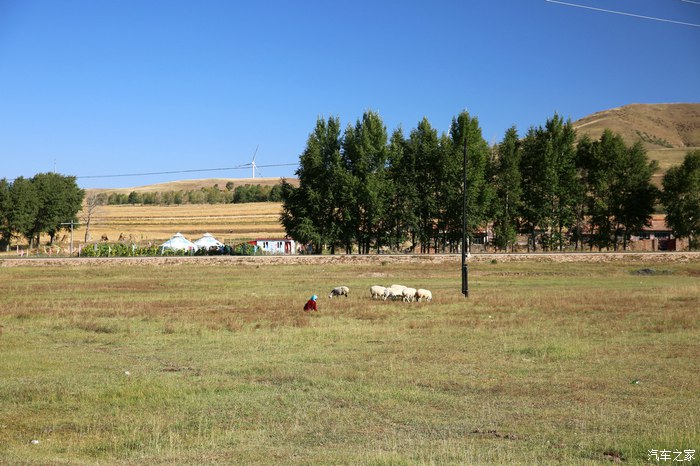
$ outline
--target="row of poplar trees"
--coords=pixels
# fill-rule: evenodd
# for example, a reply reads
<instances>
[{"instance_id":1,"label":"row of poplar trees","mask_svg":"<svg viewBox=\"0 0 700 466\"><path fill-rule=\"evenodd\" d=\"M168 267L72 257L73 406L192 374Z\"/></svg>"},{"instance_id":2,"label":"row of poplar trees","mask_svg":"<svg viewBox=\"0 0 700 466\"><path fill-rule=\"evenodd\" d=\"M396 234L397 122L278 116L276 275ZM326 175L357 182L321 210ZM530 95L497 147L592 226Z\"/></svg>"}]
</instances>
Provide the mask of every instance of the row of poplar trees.
<instances>
[{"instance_id":1,"label":"row of poplar trees","mask_svg":"<svg viewBox=\"0 0 700 466\"><path fill-rule=\"evenodd\" d=\"M468 236L492 227L494 234L490 239L495 247L506 250L514 245L518 234L528 234L530 249L556 250L568 246L610 248L626 247L631 235L638 233L649 222L659 192L650 182L658 164L649 160L641 143L628 147L620 136L606 130L598 141L584 137L578 140L572 124L556 114L543 126L531 127L523 138L514 127L508 129L500 143L491 147L484 139L477 119L465 111L453 119L448 133L439 133L425 118L405 137L401 127L389 134L379 114L368 110L356 123L343 129L337 117L319 118L302 154L297 172L299 187L283 182L283 210L281 221L290 237L304 244L311 244L316 252L341 248L347 253L388 249L399 251L406 245L414 252L454 252L459 249L462 233L463 157L466 140L468 158L467 185Z\"/></svg>"}]
</instances>

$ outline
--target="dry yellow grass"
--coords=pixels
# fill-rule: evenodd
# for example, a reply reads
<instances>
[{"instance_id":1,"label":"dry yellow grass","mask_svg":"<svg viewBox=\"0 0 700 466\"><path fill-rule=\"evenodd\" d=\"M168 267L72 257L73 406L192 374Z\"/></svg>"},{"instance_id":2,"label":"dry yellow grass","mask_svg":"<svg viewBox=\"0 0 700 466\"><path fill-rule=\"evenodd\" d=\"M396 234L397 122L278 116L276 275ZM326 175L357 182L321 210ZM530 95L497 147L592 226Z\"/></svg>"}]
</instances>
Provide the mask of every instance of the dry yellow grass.
<instances>
[{"instance_id":1,"label":"dry yellow grass","mask_svg":"<svg viewBox=\"0 0 700 466\"><path fill-rule=\"evenodd\" d=\"M634 104L598 112L583 118L573 123L579 135L587 134L594 139L599 138L603 130L607 128L621 135L625 140L629 144L641 139L647 149L671 148L690 148L700 146L700 103L680 103L678 104Z\"/></svg>"},{"instance_id":2,"label":"dry yellow grass","mask_svg":"<svg viewBox=\"0 0 700 466\"><path fill-rule=\"evenodd\" d=\"M668 170L670 168L681 164L686 154L692 150L697 149L698 148L684 148L680 149L648 149L648 159L655 160L659 163L659 169L653 176L652 181L657 187L661 187L663 176Z\"/></svg>"},{"instance_id":3,"label":"dry yellow grass","mask_svg":"<svg viewBox=\"0 0 700 466\"><path fill-rule=\"evenodd\" d=\"M234 242L263 237L283 237L285 233L279 221L281 210L281 203L248 203L244 204L182 205L164 206L124 205L100 206L94 214L90 228L93 241L99 240L104 233L111 241L116 241L121 237L139 242L156 242L166 240L178 231L193 241L208 232L223 242ZM75 242L83 241L85 233L84 226L75 230Z\"/></svg>"},{"instance_id":4,"label":"dry yellow grass","mask_svg":"<svg viewBox=\"0 0 700 466\"><path fill-rule=\"evenodd\" d=\"M592 139L599 139L605 128L621 135L628 145L641 140L648 152L649 159L659 162L659 170L653 177L653 183L660 188L663 176L669 168L681 164L686 153L700 147L700 104L634 104L595 113L573 123L579 136L587 135Z\"/></svg>"}]
</instances>

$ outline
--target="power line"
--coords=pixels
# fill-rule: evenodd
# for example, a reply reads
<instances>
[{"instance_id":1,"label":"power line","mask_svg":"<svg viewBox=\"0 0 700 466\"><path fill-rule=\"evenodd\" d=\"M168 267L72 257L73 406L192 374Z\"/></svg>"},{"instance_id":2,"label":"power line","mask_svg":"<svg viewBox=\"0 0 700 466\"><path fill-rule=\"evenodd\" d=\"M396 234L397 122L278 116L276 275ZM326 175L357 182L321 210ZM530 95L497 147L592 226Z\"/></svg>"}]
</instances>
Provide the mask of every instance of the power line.
<instances>
[{"instance_id":1,"label":"power line","mask_svg":"<svg viewBox=\"0 0 700 466\"><path fill-rule=\"evenodd\" d=\"M249 169L249 164L232 167L217 168L203 169L180 170L174 171L154 172L110 175L94 175L76 176L76 178L81 179L109 178L124 177L147 176L154 175L177 174L188 173L217 171L240 170ZM293 166L299 165L295 163L291 163L287 164L257 165L257 167L270 167Z\"/></svg>"},{"instance_id":2,"label":"power line","mask_svg":"<svg viewBox=\"0 0 700 466\"><path fill-rule=\"evenodd\" d=\"M214 168L202 169L177 170L173 171L149 172L122 174L100 175L90 175L76 176L75 179L93 179L108 178L133 177L157 175L178 174L204 172L237 170L244 170L250 168L250 164L246 164L233 167ZM256 167L269 168L274 167L293 166L297 166L297 163L288 163L284 164L256 165ZM9 182L16 180L12 179Z\"/></svg>"},{"instance_id":3,"label":"power line","mask_svg":"<svg viewBox=\"0 0 700 466\"><path fill-rule=\"evenodd\" d=\"M589 6L555 0L545 0L546 2L559 4L567 6L591 10L626 16L656 21L696 27L700 27L700 24L691 23L678 21L656 17L651 16L647 16L624 12L593 7ZM697 2L688 2L691 3L699 3Z\"/></svg>"}]
</instances>

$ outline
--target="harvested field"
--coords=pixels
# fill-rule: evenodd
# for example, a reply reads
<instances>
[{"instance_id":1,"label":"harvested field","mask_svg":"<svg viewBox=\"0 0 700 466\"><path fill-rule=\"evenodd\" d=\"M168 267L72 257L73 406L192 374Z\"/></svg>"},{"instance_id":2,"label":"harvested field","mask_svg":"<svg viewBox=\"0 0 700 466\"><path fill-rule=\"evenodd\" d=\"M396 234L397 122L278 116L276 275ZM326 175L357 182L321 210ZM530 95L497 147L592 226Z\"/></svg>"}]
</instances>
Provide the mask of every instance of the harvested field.
<instances>
[{"instance_id":1,"label":"harvested field","mask_svg":"<svg viewBox=\"0 0 700 466\"><path fill-rule=\"evenodd\" d=\"M248 203L242 204L181 205L165 206L124 205L100 206L95 214L91 227L91 238L98 241L104 234L112 241L117 241L119 237L141 243L160 243L170 238L174 233L179 232L193 240L208 232L223 242L232 243L250 239L266 237L284 237L284 231L279 221L281 210L281 203ZM83 227L75 230L75 239L83 241L85 231Z\"/></svg>"}]
</instances>

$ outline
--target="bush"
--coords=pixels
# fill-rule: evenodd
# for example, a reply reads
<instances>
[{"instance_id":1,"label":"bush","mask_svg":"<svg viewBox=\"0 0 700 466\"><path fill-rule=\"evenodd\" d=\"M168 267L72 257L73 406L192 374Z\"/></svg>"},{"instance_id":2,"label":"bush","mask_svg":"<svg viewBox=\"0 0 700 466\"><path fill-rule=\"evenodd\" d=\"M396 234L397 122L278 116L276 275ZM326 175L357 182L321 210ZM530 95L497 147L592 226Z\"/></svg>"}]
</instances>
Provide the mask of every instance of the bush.
<instances>
[{"instance_id":1,"label":"bush","mask_svg":"<svg viewBox=\"0 0 700 466\"><path fill-rule=\"evenodd\" d=\"M262 255L262 250L257 248L254 246L247 243L240 243L242 244L235 245L232 249L231 255Z\"/></svg>"},{"instance_id":2,"label":"bush","mask_svg":"<svg viewBox=\"0 0 700 466\"><path fill-rule=\"evenodd\" d=\"M167 256L186 256L190 255L199 256L214 256L223 255L246 256L262 256L270 254L260 248L247 243L241 243L234 245L224 245L222 248L212 247L208 249L200 249L196 251L174 250L169 249L161 250L161 246L139 246L133 243L127 243L117 242L113 243L99 242L100 243L86 244L80 249L79 254L81 257L92 258L115 257L144 257Z\"/></svg>"},{"instance_id":3,"label":"bush","mask_svg":"<svg viewBox=\"0 0 700 466\"><path fill-rule=\"evenodd\" d=\"M161 250L160 246L151 246L141 247L134 244L118 243L96 243L86 245L81 249L80 254L83 257L119 257L180 256L192 255L201 256L226 255L248 256L259 255L266 255L263 250L247 243L243 243L235 245L226 245L222 248L213 247L207 250L202 249L192 252L181 250L176 251L169 249Z\"/></svg>"},{"instance_id":4,"label":"bush","mask_svg":"<svg viewBox=\"0 0 700 466\"><path fill-rule=\"evenodd\" d=\"M159 247L155 246L151 246L141 247L134 244L116 243L99 243L97 244L93 244L85 245L80 252L81 257L127 257L150 256L154 256L159 255Z\"/></svg>"}]
</instances>

